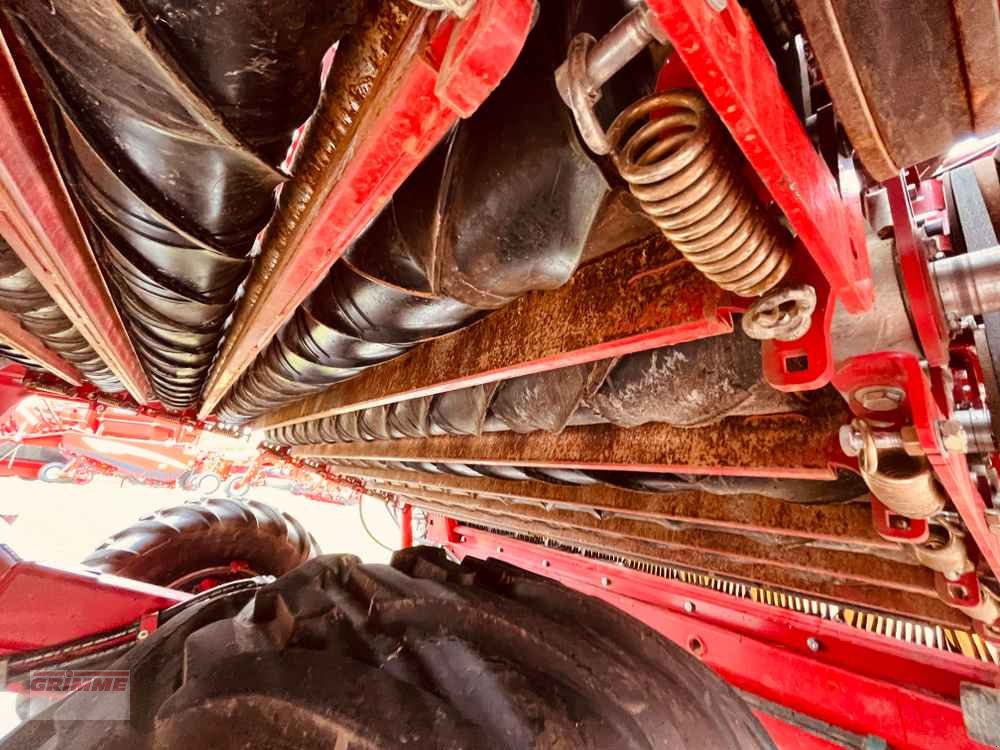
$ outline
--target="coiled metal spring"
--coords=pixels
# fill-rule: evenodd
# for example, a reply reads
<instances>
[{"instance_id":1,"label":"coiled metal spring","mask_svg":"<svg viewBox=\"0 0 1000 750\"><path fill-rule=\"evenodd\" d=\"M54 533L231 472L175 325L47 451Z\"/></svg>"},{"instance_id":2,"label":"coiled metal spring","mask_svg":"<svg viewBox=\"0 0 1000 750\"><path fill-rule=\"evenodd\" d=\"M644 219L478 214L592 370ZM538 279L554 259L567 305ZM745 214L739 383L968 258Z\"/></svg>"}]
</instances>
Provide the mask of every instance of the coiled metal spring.
<instances>
[{"instance_id":1,"label":"coiled metal spring","mask_svg":"<svg viewBox=\"0 0 1000 750\"><path fill-rule=\"evenodd\" d=\"M702 273L722 288L745 297L760 296L778 284L791 265L790 235L760 206L752 189L741 176L741 159L727 133L699 94L684 89L652 94L632 104L621 113L608 131L612 160L643 208L671 243ZM649 119L651 114L663 112L665 116Z\"/></svg>"}]
</instances>

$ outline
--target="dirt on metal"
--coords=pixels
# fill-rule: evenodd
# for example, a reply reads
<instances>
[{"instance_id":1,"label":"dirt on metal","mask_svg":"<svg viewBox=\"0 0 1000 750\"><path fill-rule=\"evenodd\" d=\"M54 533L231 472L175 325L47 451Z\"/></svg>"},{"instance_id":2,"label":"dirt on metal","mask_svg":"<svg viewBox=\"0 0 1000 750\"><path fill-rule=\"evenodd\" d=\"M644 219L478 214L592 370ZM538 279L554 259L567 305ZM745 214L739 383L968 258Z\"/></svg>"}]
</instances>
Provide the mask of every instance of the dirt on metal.
<instances>
[{"instance_id":1,"label":"dirt on metal","mask_svg":"<svg viewBox=\"0 0 1000 750\"><path fill-rule=\"evenodd\" d=\"M673 549L640 541L601 537L589 531L559 527L551 524L473 512L464 512L465 520L488 529L498 529L553 541L582 550L590 550L608 555L692 569L766 586L772 586L812 596L916 618L944 625L970 628L968 617L940 602L934 590L932 573L914 568L914 580L923 577L918 583L919 595L914 591L889 588L840 576L778 566L768 562L755 562L730 558L724 555L689 549ZM411 498L414 507L448 515L451 507L419 498ZM464 529L460 525L454 533L462 534Z\"/></svg>"},{"instance_id":2,"label":"dirt on metal","mask_svg":"<svg viewBox=\"0 0 1000 750\"><path fill-rule=\"evenodd\" d=\"M466 329L423 344L401 357L370 369L351 379L258 419L255 427L269 428L463 387L601 359L732 331L732 324L722 310L729 297L681 258L660 236L642 240L583 267L561 288L528 294Z\"/></svg>"},{"instance_id":3,"label":"dirt on metal","mask_svg":"<svg viewBox=\"0 0 1000 750\"><path fill-rule=\"evenodd\" d=\"M835 393L824 393L817 401L803 405L802 413L769 417L732 417L710 426L686 429L655 423L627 429L605 424L570 428L557 435L540 432L526 434L492 433L475 436L445 436L387 441L299 446L292 449L292 456L307 457L470 463L491 465L554 466L584 469L625 469L632 471L825 479L836 478L829 461L836 451L837 430L851 418L843 401Z\"/></svg>"},{"instance_id":4,"label":"dirt on metal","mask_svg":"<svg viewBox=\"0 0 1000 750\"><path fill-rule=\"evenodd\" d=\"M704 526L791 536L889 550L898 549L898 544L885 540L874 531L869 508L861 503L807 505L755 495L716 495L700 491L661 494L636 492L600 484L582 487L550 484L539 482L463 477L442 474L434 475L411 471L351 466L336 464L328 468L335 473L378 482L406 494L406 488L446 492L461 497L479 498L483 502L563 509L586 513L606 515L618 513L659 522L690 521Z\"/></svg>"}]
</instances>

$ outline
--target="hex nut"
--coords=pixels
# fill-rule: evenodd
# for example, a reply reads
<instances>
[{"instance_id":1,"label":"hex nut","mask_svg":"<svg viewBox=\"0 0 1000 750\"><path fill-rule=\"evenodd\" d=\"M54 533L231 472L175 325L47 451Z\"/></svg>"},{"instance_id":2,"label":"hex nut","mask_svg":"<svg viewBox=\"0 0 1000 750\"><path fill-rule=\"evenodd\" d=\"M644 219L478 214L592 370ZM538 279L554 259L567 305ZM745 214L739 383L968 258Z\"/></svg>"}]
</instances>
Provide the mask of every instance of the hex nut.
<instances>
[{"instance_id":1,"label":"hex nut","mask_svg":"<svg viewBox=\"0 0 1000 750\"><path fill-rule=\"evenodd\" d=\"M858 389L853 395L860 405L868 411L883 412L893 411L901 405L905 397L905 392L900 388L888 386L874 386Z\"/></svg>"}]
</instances>

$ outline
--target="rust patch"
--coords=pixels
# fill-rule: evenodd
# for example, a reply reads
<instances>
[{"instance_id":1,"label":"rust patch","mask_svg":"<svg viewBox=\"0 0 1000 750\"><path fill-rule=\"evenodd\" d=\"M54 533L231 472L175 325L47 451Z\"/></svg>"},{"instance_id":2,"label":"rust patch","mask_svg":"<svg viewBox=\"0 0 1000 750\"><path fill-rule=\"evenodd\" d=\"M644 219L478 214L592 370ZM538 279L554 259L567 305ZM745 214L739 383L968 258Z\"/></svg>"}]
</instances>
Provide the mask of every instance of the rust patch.
<instances>
[{"instance_id":1,"label":"rust patch","mask_svg":"<svg viewBox=\"0 0 1000 750\"><path fill-rule=\"evenodd\" d=\"M827 394L805 408L806 420L733 417L706 427L680 428L654 423L626 429L607 424L569 428L557 435L541 432L522 434L510 432L490 433L477 437L451 436L383 441L299 446L292 449L292 456L375 460L424 461L529 466L556 466L585 469L616 469L636 471L827 479L836 477L830 463L839 427L851 419L845 404L836 394Z\"/></svg>"},{"instance_id":2,"label":"rust patch","mask_svg":"<svg viewBox=\"0 0 1000 750\"><path fill-rule=\"evenodd\" d=\"M628 513L629 517L657 522L696 522L704 526L730 529L735 531L758 532L891 550L899 550L899 545L882 539L873 529L868 505L860 503L821 505L805 505L754 495L716 495L699 491L665 494L641 493L604 485L566 486L530 481L519 481L426 474L413 471L334 465L329 467L332 472L393 486L393 491L405 492L409 489L459 493L493 503L509 503L516 506L552 507L586 513L598 512L602 514Z\"/></svg>"},{"instance_id":3,"label":"rust patch","mask_svg":"<svg viewBox=\"0 0 1000 750\"><path fill-rule=\"evenodd\" d=\"M721 311L729 297L678 256L662 237L656 236L639 242L581 268L568 283L555 290L530 293L470 327L419 346L403 356L365 371L361 375L255 420L254 426L264 429L545 370L609 358L629 352L730 332L733 327Z\"/></svg>"}]
</instances>

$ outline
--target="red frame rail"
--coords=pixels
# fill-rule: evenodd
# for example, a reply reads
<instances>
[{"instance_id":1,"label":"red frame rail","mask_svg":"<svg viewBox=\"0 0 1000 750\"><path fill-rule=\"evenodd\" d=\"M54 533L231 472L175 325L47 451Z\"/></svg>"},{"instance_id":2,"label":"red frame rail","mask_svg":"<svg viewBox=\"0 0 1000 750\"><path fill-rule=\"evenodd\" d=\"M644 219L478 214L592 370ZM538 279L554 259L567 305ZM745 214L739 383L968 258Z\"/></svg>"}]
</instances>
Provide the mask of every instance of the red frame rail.
<instances>
[{"instance_id":1,"label":"red frame rail","mask_svg":"<svg viewBox=\"0 0 1000 750\"><path fill-rule=\"evenodd\" d=\"M711 590L463 526L442 516L428 517L428 540L442 545L460 560L467 555L482 559L493 557L556 580L572 588L600 598L642 620L669 639L690 650L737 688L829 725L865 737L880 738L898 750L946 746L950 750L986 750L967 736L958 702L959 685L966 682L993 686L999 677L996 667L959 656L896 640L795 611L776 608ZM834 747L839 745L771 715L764 721L781 748Z\"/></svg>"},{"instance_id":2,"label":"red frame rail","mask_svg":"<svg viewBox=\"0 0 1000 750\"><path fill-rule=\"evenodd\" d=\"M0 34L0 150L0 233L133 397L141 404L153 400L152 389L140 364L72 206L19 75L11 50Z\"/></svg>"},{"instance_id":3,"label":"red frame rail","mask_svg":"<svg viewBox=\"0 0 1000 750\"><path fill-rule=\"evenodd\" d=\"M404 180L460 118L470 116L509 71L522 48L534 18L535 0L479 0L467 17L458 22L444 21L425 44L424 52L384 90L373 94L381 99L371 109L375 114L363 121L353 142L350 160L296 242L288 261L274 270L259 287L244 297L204 390L199 418L208 416L236 380L317 285L344 250L378 212Z\"/></svg>"}]
</instances>

